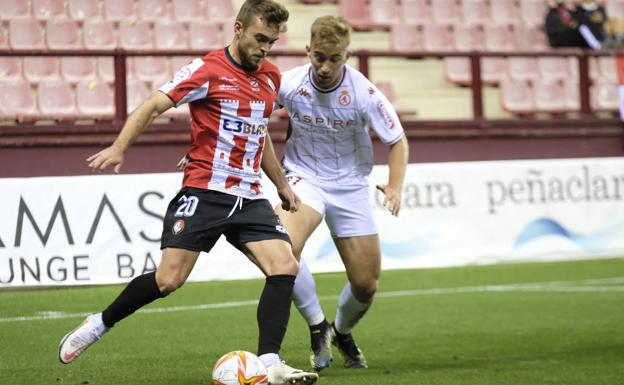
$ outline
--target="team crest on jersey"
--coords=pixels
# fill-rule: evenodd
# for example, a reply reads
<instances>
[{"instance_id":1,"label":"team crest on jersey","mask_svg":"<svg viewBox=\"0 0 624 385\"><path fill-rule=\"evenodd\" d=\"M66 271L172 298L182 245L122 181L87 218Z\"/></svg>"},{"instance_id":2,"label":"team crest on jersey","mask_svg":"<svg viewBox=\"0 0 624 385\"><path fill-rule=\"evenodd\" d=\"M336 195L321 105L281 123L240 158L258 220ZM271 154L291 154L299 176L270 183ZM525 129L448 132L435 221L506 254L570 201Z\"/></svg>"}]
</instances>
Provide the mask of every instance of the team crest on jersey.
<instances>
[{"instance_id":1,"label":"team crest on jersey","mask_svg":"<svg viewBox=\"0 0 624 385\"><path fill-rule=\"evenodd\" d=\"M260 85L258 81L255 77L250 77L249 80L252 91L256 92L260 92Z\"/></svg>"},{"instance_id":2,"label":"team crest on jersey","mask_svg":"<svg viewBox=\"0 0 624 385\"><path fill-rule=\"evenodd\" d=\"M172 227L172 231L174 235L177 235L183 231L185 227L185 223L183 219L180 219L176 221Z\"/></svg>"},{"instance_id":3,"label":"team crest on jersey","mask_svg":"<svg viewBox=\"0 0 624 385\"><path fill-rule=\"evenodd\" d=\"M276 92L276 88L275 85L269 76L265 77L267 78L267 83L273 92L274 93Z\"/></svg>"},{"instance_id":4,"label":"team crest on jersey","mask_svg":"<svg viewBox=\"0 0 624 385\"><path fill-rule=\"evenodd\" d=\"M348 90L343 90L342 92L341 90L341 95L339 97L339 103L344 106L345 106L349 105L351 101L351 97L349 94Z\"/></svg>"}]
</instances>

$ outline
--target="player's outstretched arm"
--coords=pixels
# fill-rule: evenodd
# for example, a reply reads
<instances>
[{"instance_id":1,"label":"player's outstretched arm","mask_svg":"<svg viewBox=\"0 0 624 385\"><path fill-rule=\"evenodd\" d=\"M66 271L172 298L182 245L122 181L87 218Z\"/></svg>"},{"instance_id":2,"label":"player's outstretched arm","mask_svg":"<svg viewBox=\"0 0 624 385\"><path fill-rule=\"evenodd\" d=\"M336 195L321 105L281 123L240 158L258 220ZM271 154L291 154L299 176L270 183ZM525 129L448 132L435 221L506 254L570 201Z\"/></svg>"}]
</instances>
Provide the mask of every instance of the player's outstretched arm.
<instances>
[{"instance_id":1,"label":"player's outstretched arm","mask_svg":"<svg viewBox=\"0 0 624 385\"><path fill-rule=\"evenodd\" d=\"M282 201L282 206L286 211L295 212L298 210L300 203L300 199L294 192L288 183L282 169L281 165L277 159L274 150L271 139L267 132L261 165L263 170L276 187L279 196Z\"/></svg>"},{"instance_id":2,"label":"player's outstretched arm","mask_svg":"<svg viewBox=\"0 0 624 385\"><path fill-rule=\"evenodd\" d=\"M134 111L130 114L117 138L112 145L86 159L89 164L88 166L94 171L101 172L108 167L113 166L114 173L118 173L123 163L125 153L130 146L134 141L154 119L174 105L173 101L169 97L163 93L158 91L153 94L147 99Z\"/></svg>"},{"instance_id":3,"label":"player's outstretched arm","mask_svg":"<svg viewBox=\"0 0 624 385\"><path fill-rule=\"evenodd\" d=\"M375 187L384 193L384 206L388 208L392 215L398 216L401 206L401 197L406 168L408 161L409 147L405 135L403 135L400 140L391 145L388 162L389 168L389 178L387 184L380 184Z\"/></svg>"}]
</instances>

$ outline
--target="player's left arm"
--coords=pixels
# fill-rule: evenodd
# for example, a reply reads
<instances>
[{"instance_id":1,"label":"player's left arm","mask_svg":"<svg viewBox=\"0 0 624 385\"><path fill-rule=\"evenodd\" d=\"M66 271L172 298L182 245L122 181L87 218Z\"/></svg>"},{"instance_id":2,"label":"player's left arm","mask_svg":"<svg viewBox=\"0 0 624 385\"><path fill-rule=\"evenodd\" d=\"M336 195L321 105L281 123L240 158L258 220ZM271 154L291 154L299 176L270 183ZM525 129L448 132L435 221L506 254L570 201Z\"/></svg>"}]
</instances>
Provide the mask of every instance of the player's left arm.
<instances>
[{"instance_id":1,"label":"player's left arm","mask_svg":"<svg viewBox=\"0 0 624 385\"><path fill-rule=\"evenodd\" d=\"M295 212L298 210L300 203L299 197L295 194L290 185L287 181L280 163L277 159L271 139L267 132L262 158L261 167L270 180L273 182L277 189L278 194L282 202L282 206L286 211Z\"/></svg>"},{"instance_id":2,"label":"player's left arm","mask_svg":"<svg viewBox=\"0 0 624 385\"><path fill-rule=\"evenodd\" d=\"M388 161L389 169L388 184L380 184L375 187L384 193L384 206L388 208L392 215L398 216L401 206L401 198L406 169L408 161L409 147L406 137L403 134L400 139L391 145Z\"/></svg>"}]
</instances>

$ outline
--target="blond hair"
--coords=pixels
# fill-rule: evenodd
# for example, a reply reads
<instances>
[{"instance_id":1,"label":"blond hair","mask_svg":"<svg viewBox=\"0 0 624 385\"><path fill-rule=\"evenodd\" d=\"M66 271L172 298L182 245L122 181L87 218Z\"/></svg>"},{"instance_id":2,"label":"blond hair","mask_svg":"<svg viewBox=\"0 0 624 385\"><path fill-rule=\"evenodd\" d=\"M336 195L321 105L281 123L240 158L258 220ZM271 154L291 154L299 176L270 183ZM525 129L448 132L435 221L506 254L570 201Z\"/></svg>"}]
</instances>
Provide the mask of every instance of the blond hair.
<instances>
[{"instance_id":1,"label":"blond hair","mask_svg":"<svg viewBox=\"0 0 624 385\"><path fill-rule=\"evenodd\" d=\"M271 0L246 0L241 7L235 20L240 22L244 28L250 25L254 17L261 17L269 26L278 26L281 32L285 30L285 24L288 20L289 16L289 12L283 5Z\"/></svg>"},{"instance_id":2,"label":"blond hair","mask_svg":"<svg viewBox=\"0 0 624 385\"><path fill-rule=\"evenodd\" d=\"M323 16L316 19L311 26L311 41L318 39L325 43L325 42L335 44L340 43L344 43L346 48L350 43L352 27L345 18L338 16Z\"/></svg>"}]
</instances>

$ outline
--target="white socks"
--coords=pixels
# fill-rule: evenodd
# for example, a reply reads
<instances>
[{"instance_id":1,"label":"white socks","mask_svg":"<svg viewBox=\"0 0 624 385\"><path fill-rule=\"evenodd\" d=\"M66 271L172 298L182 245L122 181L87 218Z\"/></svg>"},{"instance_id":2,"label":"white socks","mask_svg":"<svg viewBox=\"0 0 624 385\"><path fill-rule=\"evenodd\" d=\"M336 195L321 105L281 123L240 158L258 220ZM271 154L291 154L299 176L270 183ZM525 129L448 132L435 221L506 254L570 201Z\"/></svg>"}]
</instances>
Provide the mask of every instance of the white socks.
<instances>
[{"instance_id":1,"label":"white socks","mask_svg":"<svg viewBox=\"0 0 624 385\"><path fill-rule=\"evenodd\" d=\"M353 295L350 283L347 283L343 289L339 299L338 310L334 324L337 331L342 334L349 334L358 321L364 316L370 307L372 303L363 303L358 301Z\"/></svg>"},{"instance_id":2,"label":"white socks","mask_svg":"<svg viewBox=\"0 0 624 385\"><path fill-rule=\"evenodd\" d=\"M293 293L293 300L295 305L299 311L306 320L310 326L316 325L322 322L325 318L316 291L316 285L312 274L305 263L303 259L301 259L299 272L296 278Z\"/></svg>"}]
</instances>

